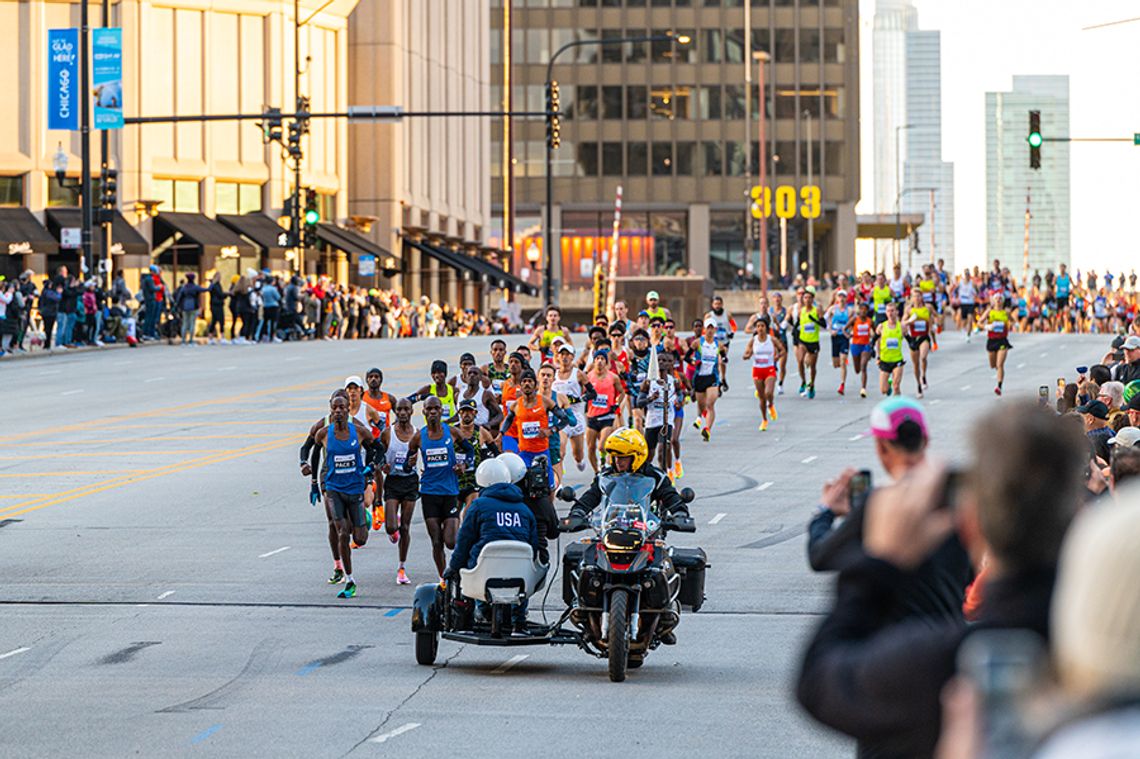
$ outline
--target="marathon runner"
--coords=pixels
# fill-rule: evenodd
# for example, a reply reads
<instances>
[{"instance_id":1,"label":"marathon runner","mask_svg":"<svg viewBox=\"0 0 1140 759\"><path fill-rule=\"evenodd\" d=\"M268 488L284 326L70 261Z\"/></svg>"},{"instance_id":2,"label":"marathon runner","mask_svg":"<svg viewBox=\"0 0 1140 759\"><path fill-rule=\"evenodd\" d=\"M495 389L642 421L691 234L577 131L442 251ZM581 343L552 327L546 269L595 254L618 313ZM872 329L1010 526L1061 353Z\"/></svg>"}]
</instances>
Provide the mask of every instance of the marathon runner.
<instances>
[{"instance_id":1,"label":"marathon runner","mask_svg":"<svg viewBox=\"0 0 1140 759\"><path fill-rule=\"evenodd\" d=\"M608 351L598 349L594 354L594 362L587 376L588 381L584 396L587 403L587 417L586 448L590 464L596 474L599 470L597 454L598 449L604 446L605 441L615 426L616 413L620 407L625 395L622 389L621 379L611 371Z\"/></svg>"},{"instance_id":2,"label":"marathon runner","mask_svg":"<svg viewBox=\"0 0 1140 759\"><path fill-rule=\"evenodd\" d=\"M585 441L586 423L584 392L587 381L586 374L575 366L575 348L567 342L559 346L557 358L558 369L553 374L551 387L546 389L564 396L569 402L569 409L574 418L574 423L564 429L560 435L559 448L560 455L572 450L574 460L579 471L584 471L586 466L584 445ZM621 328L612 329L621 338Z\"/></svg>"},{"instance_id":3,"label":"marathon runner","mask_svg":"<svg viewBox=\"0 0 1140 759\"><path fill-rule=\"evenodd\" d=\"M857 315L849 324L847 332L851 344L850 348L854 372L859 375L861 380L860 397L867 398L867 367L874 357L874 351L871 341L875 328L871 315L869 302L861 301L858 306Z\"/></svg>"},{"instance_id":4,"label":"marathon runner","mask_svg":"<svg viewBox=\"0 0 1140 759\"><path fill-rule=\"evenodd\" d=\"M987 342L986 347L990 368L996 370L996 386L994 391L996 395L1001 396L1005 373L1004 368L1008 352L1012 347L1008 338L1010 319L1008 311L1004 308L1003 297L1001 293L994 293L990 299L990 304L983 313L979 315L978 321L987 325Z\"/></svg>"},{"instance_id":5,"label":"marathon runner","mask_svg":"<svg viewBox=\"0 0 1140 759\"><path fill-rule=\"evenodd\" d=\"M620 324L627 334L632 327L632 321L628 318L629 314L628 304L623 300L617 300L614 305L614 317L610 327Z\"/></svg>"},{"instance_id":6,"label":"marathon runner","mask_svg":"<svg viewBox=\"0 0 1140 759\"><path fill-rule=\"evenodd\" d=\"M476 360L475 355L469 352L464 352L459 359L459 370L457 375L448 379L448 383L458 390L467 384L468 370L473 367L476 367ZM481 383L484 388L491 388L491 382L489 378L483 376ZM483 374L481 368L479 373Z\"/></svg>"},{"instance_id":7,"label":"marathon runner","mask_svg":"<svg viewBox=\"0 0 1140 759\"><path fill-rule=\"evenodd\" d=\"M462 371L463 385L458 395L459 407L468 399L476 410L472 422L479 427L491 430L493 435L497 431L502 420L503 414L495 394L492 390L486 387L484 383L486 379L481 369L473 361ZM475 467L471 465L470 473L473 477Z\"/></svg>"},{"instance_id":8,"label":"marathon runner","mask_svg":"<svg viewBox=\"0 0 1140 759\"><path fill-rule=\"evenodd\" d=\"M931 348L932 312L926 302L921 289L914 289L903 320L907 342L910 348L917 388L916 397L920 399L924 397L923 390L928 387L927 370L928 355Z\"/></svg>"},{"instance_id":9,"label":"marathon runner","mask_svg":"<svg viewBox=\"0 0 1140 759\"><path fill-rule=\"evenodd\" d=\"M457 457L455 444L449 427L442 423L443 407L441 400L433 395L425 399L423 413L426 424L412 438L408 447L408 457L414 456L422 451L422 465L419 490L425 524L432 546L432 554L441 582L446 566L445 548L453 550L459 523L459 486L458 475L464 471L463 464Z\"/></svg>"},{"instance_id":10,"label":"marathon runner","mask_svg":"<svg viewBox=\"0 0 1140 759\"><path fill-rule=\"evenodd\" d=\"M549 439L553 433L550 424L551 415L568 425L570 420L556 401L538 394L538 380L534 370L524 369L520 377L519 394L515 403L508 412L503 424L505 428L513 426L518 430L519 455L523 460L524 464L529 468L539 456L546 456L548 480L553 489L555 481L549 446Z\"/></svg>"},{"instance_id":11,"label":"marathon runner","mask_svg":"<svg viewBox=\"0 0 1140 759\"><path fill-rule=\"evenodd\" d=\"M671 445L672 433L671 426L674 421L676 401L679 391L679 384L674 375L674 355L669 352L662 352L657 356L658 372L656 376L646 378L639 389L640 402L645 410L645 436L648 447L648 460L653 462L659 443L661 447L659 460L662 471L672 473L675 469L671 462Z\"/></svg>"},{"instance_id":12,"label":"marathon runner","mask_svg":"<svg viewBox=\"0 0 1140 759\"><path fill-rule=\"evenodd\" d=\"M730 313L724 307L723 297L716 295L711 299L711 310L705 314L704 319L712 319L717 323L716 338L721 347L725 364L727 364L728 354L731 342L735 332L735 322ZM727 386L722 389L727 390Z\"/></svg>"},{"instance_id":13,"label":"marathon runner","mask_svg":"<svg viewBox=\"0 0 1140 759\"><path fill-rule=\"evenodd\" d=\"M892 300L892 294L884 273L881 272L876 275L875 285L873 289L871 298L874 314L874 322L876 327L886 320L886 304Z\"/></svg>"},{"instance_id":14,"label":"marathon runner","mask_svg":"<svg viewBox=\"0 0 1140 759\"><path fill-rule=\"evenodd\" d=\"M350 542L363 546L367 541L371 521L364 507L364 496L369 475L384 452L382 445L373 439L370 428L350 417L347 395L334 394L330 400L330 423L316 432L313 442L324 451L323 478L325 508L329 519L336 524L340 558L344 572L345 586L337 595L341 598L356 597L357 589L353 574ZM302 464L302 474L309 477L308 460Z\"/></svg>"},{"instance_id":15,"label":"marathon runner","mask_svg":"<svg viewBox=\"0 0 1140 759\"><path fill-rule=\"evenodd\" d=\"M383 419L378 411L370 404L363 402L365 382L359 377L354 375L345 379L345 389L349 402L349 412L351 417L361 424L369 428L373 438L378 438L383 424ZM377 479L372 480L364 495L364 504L370 515L373 529L378 529L384 520L382 505L379 509L374 509L377 493L382 491L378 489L382 484L382 474L376 473ZM355 549L364 545L354 543L351 547Z\"/></svg>"},{"instance_id":16,"label":"marathon runner","mask_svg":"<svg viewBox=\"0 0 1140 759\"><path fill-rule=\"evenodd\" d=\"M707 443L711 437L711 431L716 419L715 403L719 395L720 379L724 372L723 361L716 338L716 320L709 319L704 322L704 332L696 348L700 363L693 381L693 387L697 400L699 413L693 424L695 428L700 429L703 440Z\"/></svg>"},{"instance_id":17,"label":"marathon runner","mask_svg":"<svg viewBox=\"0 0 1140 759\"><path fill-rule=\"evenodd\" d=\"M409 447L416 432L410 421L413 413L413 404L406 398L397 400L394 408L395 422L383 432L382 440L387 449L386 461L382 469L386 476L384 490L386 523L385 528L391 542L398 543L398 553L399 561L396 579L396 584L410 584L405 567L410 544L410 530L419 490L419 477L415 469L416 457L410 454Z\"/></svg>"},{"instance_id":18,"label":"marathon runner","mask_svg":"<svg viewBox=\"0 0 1140 759\"><path fill-rule=\"evenodd\" d=\"M878 338L878 351L880 375L880 391L882 395L890 395L892 391L896 395L902 395L902 379L904 362L903 353L903 328L898 319L898 306L892 301L886 305L886 320L876 327L876 334Z\"/></svg>"},{"instance_id":19,"label":"marathon runner","mask_svg":"<svg viewBox=\"0 0 1140 759\"><path fill-rule=\"evenodd\" d=\"M300 466L302 475L311 477L310 502L314 507L323 500L323 485L320 474L323 470L322 461L323 449L316 445L316 434L331 423L331 413L314 422L300 450ZM335 521L326 508L327 526L327 536L334 563L334 571L328 581L329 585L343 582L345 574L340 552L339 535ZM347 400L347 393L341 388L332 393L332 398L340 396Z\"/></svg>"},{"instance_id":20,"label":"marathon runner","mask_svg":"<svg viewBox=\"0 0 1140 759\"><path fill-rule=\"evenodd\" d=\"M565 449L562 433L566 429L581 426L583 439L585 428L585 417L584 402L579 401L581 418L574 413L570 399L564 394L555 390L555 370L553 365L545 364L539 368L538 377L539 384L538 393L541 397L549 399L558 405L566 414L561 419L551 412L547 415L551 431L549 439L550 460L555 476L555 489L561 484L563 477L563 456ZM584 471L585 465L584 459L580 464L579 469Z\"/></svg>"},{"instance_id":21,"label":"marathon runner","mask_svg":"<svg viewBox=\"0 0 1140 759\"><path fill-rule=\"evenodd\" d=\"M661 318L663 321L671 316L670 311L660 305L660 298L657 291L651 289L646 296L646 305L644 312L649 319L651 319L656 316ZM644 328L648 325L638 325Z\"/></svg>"},{"instance_id":22,"label":"marathon runner","mask_svg":"<svg viewBox=\"0 0 1140 759\"><path fill-rule=\"evenodd\" d=\"M815 396L815 385L817 373L817 364L820 347L820 327L826 327L826 323L814 302L815 290L814 286L807 286L805 290L800 308L798 313L800 346L802 351L805 372L806 388L801 386L801 394L812 400Z\"/></svg>"},{"instance_id":23,"label":"marathon runner","mask_svg":"<svg viewBox=\"0 0 1140 759\"><path fill-rule=\"evenodd\" d=\"M383 374L380 369L375 367L368 370L365 376L365 381L367 385L367 390L362 397L363 402L373 408L379 415L379 423L374 431L374 436L379 436L391 423L391 412L398 400L395 396L381 389L383 381Z\"/></svg>"},{"instance_id":24,"label":"marathon runner","mask_svg":"<svg viewBox=\"0 0 1140 759\"><path fill-rule=\"evenodd\" d=\"M635 328L630 344L631 349L629 358L630 366L627 375L623 378L629 391L629 404L631 409L632 423L640 432L644 427L645 407L639 401L638 392L642 384L648 375L651 348L649 333L645 330Z\"/></svg>"},{"instance_id":25,"label":"marathon runner","mask_svg":"<svg viewBox=\"0 0 1140 759\"><path fill-rule=\"evenodd\" d=\"M430 372L432 383L421 388L408 399L414 403L421 401L425 401L431 397L439 398L445 419L449 420L456 416L457 408L455 387L447 381L448 367L445 361L437 359L432 362Z\"/></svg>"},{"instance_id":26,"label":"marathon runner","mask_svg":"<svg viewBox=\"0 0 1140 759\"><path fill-rule=\"evenodd\" d=\"M551 345L555 338L559 337L568 343L571 342L568 331L560 325L561 311L557 305L549 305L545 312L545 324L540 326L535 329L528 343L528 347L533 350L539 349L544 359L552 359Z\"/></svg>"},{"instance_id":27,"label":"marathon runner","mask_svg":"<svg viewBox=\"0 0 1140 759\"><path fill-rule=\"evenodd\" d=\"M483 372L490 381L491 387L495 394L501 396L504 382L510 378L511 374L505 361L507 350L507 346L504 340L497 338L490 345L491 362L483 367Z\"/></svg>"},{"instance_id":28,"label":"marathon runner","mask_svg":"<svg viewBox=\"0 0 1140 759\"><path fill-rule=\"evenodd\" d=\"M771 333L786 348L779 359L779 374L777 384L777 395L783 395L783 386L786 376L789 339L789 315L788 310L783 303L782 293L776 292L773 296L773 303L768 312L771 323Z\"/></svg>"},{"instance_id":29,"label":"marathon runner","mask_svg":"<svg viewBox=\"0 0 1140 759\"><path fill-rule=\"evenodd\" d=\"M752 376L759 403L762 421L759 428L762 432L767 430L770 416L773 421L778 419L774 404L777 369L776 365L780 357L787 353L784 345L771 334L769 320L766 316L756 320L754 334L745 347L744 360L752 359Z\"/></svg>"},{"instance_id":30,"label":"marathon runner","mask_svg":"<svg viewBox=\"0 0 1140 759\"><path fill-rule=\"evenodd\" d=\"M832 303L824 314L824 318L829 328L832 359L833 367L840 370L840 383L837 391L840 396L844 395L847 372L848 357L850 352L850 341L847 333L847 329L851 315L851 311L847 301L847 293L843 290L837 290L833 296Z\"/></svg>"},{"instance_id":31,"label":"marathon runner","mask_svg":"<svg viewBox=\"0 0 1140 759\"><path fill-rule=\"evenodd\" d=\"M974 331L975 325L975 311L978 293L968 271L957 284L955 291L958 308L957 315L958 327L965 330L965 338L968 343Z\"/></svg>"},{"instance_id":32,"label":"marathon runner","mask_svg":"<svg viewBox=\"0 0 1140 759\"><path fill-rule=\"evenodd\" d=\"M492 431L476 422L479 408L474 398L461 398L458 405L458 422L450 425L457 457L463 465L463 471L458 474L459 492L458 499L462 515L477 495L475 475L478 466L486 456L487 447L492 445L494 440ZM472 373L480 374L478 367L472 367Z\"/></svg>"},{"instance_id":33,"label":"marathon runner","mask_svg":"<svg viewBox=\"0 0 1140 759\"><path fill-rule=\"evenodd\" d=\"M522 354L516 351L511 353L508 360L509 378L504 381L500 404L505 414L516 399L518 392L520 376L524 369L524 358ZM518 452L518 437L517 430L513 426L504 428L501 437L501 447L504 452Z\"/></svg>"}]
</instances>

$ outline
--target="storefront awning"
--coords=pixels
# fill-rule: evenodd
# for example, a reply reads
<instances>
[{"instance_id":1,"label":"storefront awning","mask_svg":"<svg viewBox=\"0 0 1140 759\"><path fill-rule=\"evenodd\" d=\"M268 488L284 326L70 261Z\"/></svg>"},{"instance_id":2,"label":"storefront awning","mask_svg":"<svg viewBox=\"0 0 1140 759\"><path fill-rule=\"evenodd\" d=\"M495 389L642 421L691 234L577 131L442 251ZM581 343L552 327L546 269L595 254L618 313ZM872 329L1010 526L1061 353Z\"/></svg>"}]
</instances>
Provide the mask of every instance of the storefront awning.
<instances>
[{"instance_id":1,"label":"storefront awning","mask_svg":"<svg viewBox=\"0 0 1140 759\"><path fill-rule=\"evenodd\" d=\"M148 255L150 247L146 240L127 220L117 209L112 224L112 254L125 253L135 255ZM83 225L81 208L73 207L46 208L47 229L56 239L60 239L61 230L65 228L79 228ZM102 244L103 238L101 225L96 224L92 231L92 246L97 258L103 258Z\"/></svg>"},{"instance_id":2,"label":"storefront awning","mask_svg":"<svg viewBox=\"0 0 1140 759\"><path fill-rule=\"evenodd\" d=\"M21 255L33 253L54 254L59 250L59 243L26 207L0 208L0 254Z\"/></svg>"},{"instance_id":3,"label":"storefront awning","mask_svg":"<svg viewBox=\"0 0 1140 759\"><path fill-rule=\"evenodd\" d=\"M461 253L448 250L426 243L405 238L406 243L426 254L453 268L469 271L479 280L494 287L510 289L515 292L534 296L538 294L538 288L523 281L487 261Z\"/></svg>"},{"instance_id":4,"label":"storefront awning","mask_svg":"<svg viewBox=\"0 0 1140 759\"><path fill-rule=\"evenodd\" d=\"M349 254L364 255L371 255L375 257L377 269L393 273L402 271L403 267L401 259L369 239L352 230L346 229L330 223L320 223L317 227L317 236L319 240L331 247L345 252Z\"/></svg>"},{"instance_id":5,"label":"storefront awning","mask_svg":"<svg viewBox=\"0 0 1140 759\"><path fill-rule=\"evenodd\" d=\"M258 251L233 231L217 221L202 214L179 212L161 212L154 219L154 252L162 256L175 245L187 254L187 259L196 252L186 248L198 248L203 257L199 264L204 268L213 267L215 258L255 257Z\"/></svg>"},{"instance_id":6,"label":"storefront awning","mask_svg":"<svg viewBox=\"0 0 1140 759\"><path fill-rule=\"evenodd\" d=\"M271 218L260 212L244 214L218 214L216 220L229 229L266 251L288 249L288 231L280 226Z\"/></svg>"}]
</instances>

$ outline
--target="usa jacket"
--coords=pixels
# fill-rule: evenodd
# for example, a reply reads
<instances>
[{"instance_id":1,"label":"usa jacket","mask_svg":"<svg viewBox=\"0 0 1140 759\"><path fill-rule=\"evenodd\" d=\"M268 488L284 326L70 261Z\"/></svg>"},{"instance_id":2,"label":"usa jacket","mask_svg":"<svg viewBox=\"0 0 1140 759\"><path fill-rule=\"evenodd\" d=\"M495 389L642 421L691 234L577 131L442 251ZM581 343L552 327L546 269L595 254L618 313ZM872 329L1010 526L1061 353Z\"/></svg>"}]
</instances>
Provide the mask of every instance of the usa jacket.
<instances>
[{"instance_id":1,"label":"usa jacket","mask_svg":"<svg viewBox=\"0 0 1140 759\"><path fill-rule=\"evenodd\" d=\"M524 501L522 491L514 484L497 484L484 489L479 497L472 502L462 522L450 560L449 568L456 571L462 568L473 568L483 547L490 542L498 540L514 540L528 543L536 552L538 548L538 534L535 519L531 510Z\"/></svg>"}]
</instances>

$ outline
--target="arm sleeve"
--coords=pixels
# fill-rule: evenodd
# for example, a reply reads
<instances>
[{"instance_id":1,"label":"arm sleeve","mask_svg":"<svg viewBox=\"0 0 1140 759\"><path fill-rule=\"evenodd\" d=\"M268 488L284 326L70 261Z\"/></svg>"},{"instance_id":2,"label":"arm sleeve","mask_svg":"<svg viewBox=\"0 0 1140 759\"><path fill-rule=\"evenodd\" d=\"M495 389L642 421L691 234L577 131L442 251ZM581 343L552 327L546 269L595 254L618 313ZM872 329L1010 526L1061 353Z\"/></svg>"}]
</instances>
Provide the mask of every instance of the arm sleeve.
<instances>
[{"instance_id":1,"label":"arm sleeve","mask_svg":"<svg viewBox=\"0 0 1140 759\"><path fill-rule=\"evenodd\" d=\"M673 486L668 477L662 474L656 489L652 497L659 502L663 515L669 515L675 513L687 513L686 505L678 492Z\"/></svg>"},{"instance_id":2,"label":"arm sleeve","mask_svg":"<svg viewBox=\"0 0 1140 759\"><path fill-rule=\"evenodd\" d=\"M596 477L587 490L575 503L571 509L570 515L584 518L590 514L600 503L602 498L602 494Z\"/></svg>"},{"instance_id":3,"label":"arm sleeve","mask_svg":"<svg viewBox=\"0 0 1140 759\"><path fill-rule=\"evenodd\" d=\"M303 464L309 461L312 450L315 445L315 440L312 434L309 434L306 438L299 451L300 463Z\"/></svg>"},{"instance_id":4,"label":"arm sleeve","mask_svg":"<svg viewBox=\"0 0 1140 759\"><path fill-rule=\"evenodd\" d=\"M570 426L573 424L567 415L567 412L560 407L556 405L549 413L563 425L561 426Z\"/></svg>"},{"instance_id":5,"label":"arm sleeve","mask_svg":"<svg viewBox=\"0 0 1140 759\"><path fill-rule=\"evenodd\" d=\"M839 526L833 528L834 516L828 512L819 515L809 524L808 553L809 564L814 571L838 571L850 565L863 556L862 547L862 533L864 510L863 505L859 503Z\"/></svg>"}]
</instances>

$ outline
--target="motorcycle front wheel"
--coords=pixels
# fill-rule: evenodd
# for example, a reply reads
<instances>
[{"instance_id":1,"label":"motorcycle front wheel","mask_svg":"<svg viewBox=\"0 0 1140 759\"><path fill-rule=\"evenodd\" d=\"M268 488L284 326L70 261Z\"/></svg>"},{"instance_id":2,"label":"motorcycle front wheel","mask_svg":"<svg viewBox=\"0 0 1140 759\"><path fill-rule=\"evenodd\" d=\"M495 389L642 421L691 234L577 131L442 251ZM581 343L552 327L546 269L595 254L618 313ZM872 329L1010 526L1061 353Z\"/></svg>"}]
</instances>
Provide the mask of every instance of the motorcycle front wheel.
<instances>
[{"instance_id":1,"label":"motorcycle front wheel","mask_svg":"<svg viewBox=\"0 0 1140 759\"><path fill-rule=\"evenodd\" d=\"M628 591L621 589L613 590L610 600L607 644L608 654L608 665L610 681L621 682L625 680L629 653L629 634Z\"/></svg>"}]
</instances>

